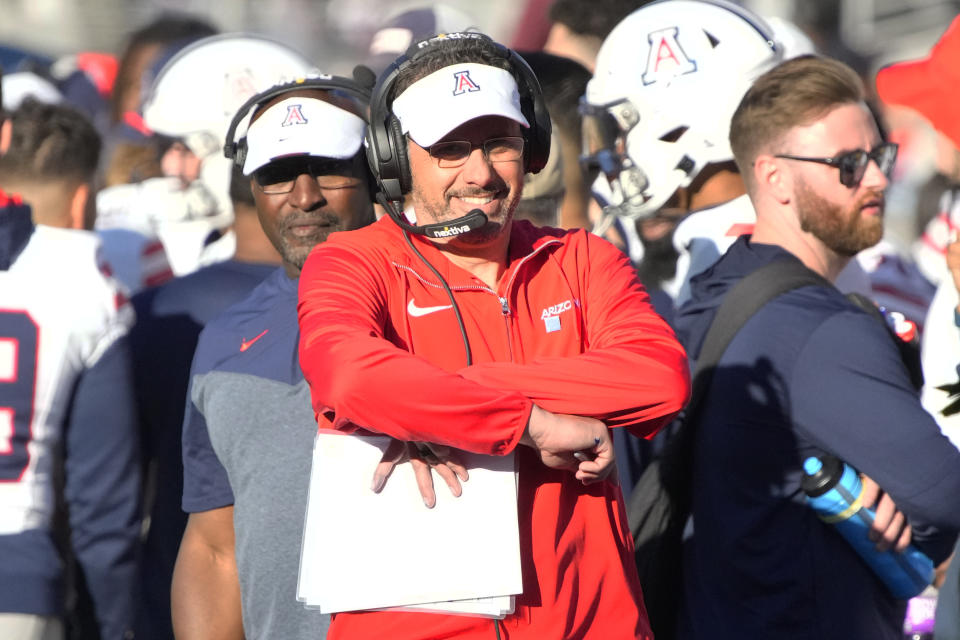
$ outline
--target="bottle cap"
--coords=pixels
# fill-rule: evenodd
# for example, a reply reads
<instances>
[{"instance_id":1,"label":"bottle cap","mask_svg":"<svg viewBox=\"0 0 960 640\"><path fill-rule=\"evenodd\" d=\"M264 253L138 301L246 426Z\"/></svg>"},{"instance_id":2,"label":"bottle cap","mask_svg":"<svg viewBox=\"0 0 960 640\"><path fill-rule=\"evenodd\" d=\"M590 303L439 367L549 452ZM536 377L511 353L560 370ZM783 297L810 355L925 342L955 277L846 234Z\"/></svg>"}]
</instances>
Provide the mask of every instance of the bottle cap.
<instances>
[{"instance_id":1,"label":"bottle cap","mask_svg":"<svg viewBox=\"0 0 960 640\"><path fill-rule=\"evenodd\" d=\"M837 457L825 455L807 457L803 462L804 474L801 480L801 488L809 497L817 497L826 493L836 484L843 472L843 465Z\"/></svg>"},{"instance_id":2,"label":"bottle cap","mask_svg":"<svg viewBox=\"0 0 960 640\"><path fill-rule=\"evenodd\" d=\"M814 475L822 469L823 465L822 461L818 458L814 457L810 457L805 460L803 464L804 470L807 475Z\"/></svg>"}]
</instances>

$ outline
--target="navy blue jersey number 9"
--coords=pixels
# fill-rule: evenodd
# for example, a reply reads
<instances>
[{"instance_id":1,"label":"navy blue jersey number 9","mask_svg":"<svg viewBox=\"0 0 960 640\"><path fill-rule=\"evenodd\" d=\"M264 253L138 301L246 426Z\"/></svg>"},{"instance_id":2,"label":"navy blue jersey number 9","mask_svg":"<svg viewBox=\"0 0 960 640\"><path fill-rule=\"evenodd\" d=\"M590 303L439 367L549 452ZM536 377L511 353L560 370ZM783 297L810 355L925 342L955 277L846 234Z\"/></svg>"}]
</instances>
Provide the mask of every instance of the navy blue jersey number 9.
<instances>
[{"instance_id":1,"label":"navy blue jersey number 9","mask_svg":"<svg viewBox=\"0 0 960 640\"><path fill-rule=\"evenodd\" d=\"M0 310L0 482L16 482L20 480L29 462L28 444L31 437L31 425L33 417L37 367L38 341L39 329L27 312L21 311Z\"/></svg>"}]
</instances>

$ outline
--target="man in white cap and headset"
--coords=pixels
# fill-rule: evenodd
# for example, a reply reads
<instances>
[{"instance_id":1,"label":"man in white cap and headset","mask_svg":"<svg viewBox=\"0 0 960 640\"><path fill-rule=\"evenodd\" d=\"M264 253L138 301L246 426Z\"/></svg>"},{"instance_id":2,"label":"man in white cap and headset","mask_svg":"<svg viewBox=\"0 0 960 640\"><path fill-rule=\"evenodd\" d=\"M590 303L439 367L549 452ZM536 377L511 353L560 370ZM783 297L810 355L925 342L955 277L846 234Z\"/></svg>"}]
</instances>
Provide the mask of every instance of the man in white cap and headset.
<instances>
[{"instance_id":1,"label":"man in white cap and headset","mask_svg":"<svg viewBox=\"0 0 960 640\"><path fill-rule=\"evenodd\" d=\"M277 87L253 97L238 113L228 135L228 155L250 180L260 222L283 263L243 300L206 325L199 340L192 367L183 432L184 493L182 506L189 516L173 577L172 608L176 638L322 638L329 618L296 602L297 576L313 441L317 426L310 408L309 391L298 365L297 278L310 250L334 231L359 228L373 220L367 169L362 147L367 92L343 78L320 77ZM237 142L236 126L252 112L252 125Z\"/></svg>"},{"instance_id":2,"label":"man in white cap and headset","mask_svg":"<svg viewBox=\"0 0 960 640\"><path fill-rule=\"evenodd\" d=\"M679 412L690 390L686 358L669 327L656 315L627 258L605 241L582 231L541 229L512 217L527 172L540 171L549 155L550 124L537 81L520 56L477 33L454 33L417 42L382 75L372 98L366 153L388 216L365 229L336 235L314 249L303 268L299 290L300 357L320 426L350 432L358 425L400 440L494 456L515 453L518 472L518 505L523 591L503 620L437 613L370 611L335 614L328 638L376 637L388 628L392 638L652 638L633 562L609 429L622 426L647 438Z\"/></svg>"}]
</instances>

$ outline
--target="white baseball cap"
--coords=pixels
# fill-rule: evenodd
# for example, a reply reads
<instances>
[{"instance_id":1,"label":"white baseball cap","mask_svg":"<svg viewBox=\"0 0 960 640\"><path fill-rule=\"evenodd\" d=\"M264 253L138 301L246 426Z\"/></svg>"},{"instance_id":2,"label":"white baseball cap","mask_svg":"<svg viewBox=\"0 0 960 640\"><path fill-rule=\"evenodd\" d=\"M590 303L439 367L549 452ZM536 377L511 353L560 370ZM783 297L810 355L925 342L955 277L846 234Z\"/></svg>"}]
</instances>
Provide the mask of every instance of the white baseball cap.
<instances>
[{"instance_id":1,"label":"white baseball cap","mask_svg":"<svg viewBox=\"0 0 960 640\"><path fill-rule=\"evenodd\" d=\"M513 76L508 70L476 63L463 63L442 68L413 83L393 101L392 110L400 122L402 131L422 147L429 147L451 131L467 121L484 116L501 116L515 121L529 129L529 123L521 111L518 88Z\"/></svg>"},{"instance_id":2,"label":"white baseball cap","mask_svg":"<svg viewBox=\"0 0 960 640\"><path fill-rule=\"evenodd\" d=\"M247 153L243 168L244 175L249 175L274 160L295 155L306 155L339 159L349 159L356 155L362 145L366 124L363 119L352 113L320 99L300 96L285 99L269 107L251 124L246 134Z\"/></svg>"}]
</instances>

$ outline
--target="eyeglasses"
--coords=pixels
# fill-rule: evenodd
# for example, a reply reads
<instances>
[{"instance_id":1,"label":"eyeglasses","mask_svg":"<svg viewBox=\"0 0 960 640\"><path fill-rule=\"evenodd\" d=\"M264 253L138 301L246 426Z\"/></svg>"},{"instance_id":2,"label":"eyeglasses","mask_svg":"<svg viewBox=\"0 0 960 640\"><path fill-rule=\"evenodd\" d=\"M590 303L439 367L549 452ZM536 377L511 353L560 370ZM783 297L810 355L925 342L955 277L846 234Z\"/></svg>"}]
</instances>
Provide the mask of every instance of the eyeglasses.
<instances>
[{"instance_id":1,"label":"eyeglasses","mask_svg":"<svg viewBox=\"0 0 960 640\"><path fill-rule=\"evenodd\" d=\"M846 187L853 188L859 185L866 171L868 164L871 159L875 161L882 172L889 178L897 157L898 147L896 143L886 142L880 144L870 151L859 149L848 152L829 158L806 157L783 154L778 154L774 157L795 160L825 164L839 169L839 181Z\"/></svg>"},{"instance_id":2,"label":"eyeglasses","mask_svg":"<svg viewBox=\"0 0 960 640\"><path fill-rule=\"evenodd\" d=\"M523 156L524 140L520 135L487 139L480 145L475 145L469 141L449 141L439 142L426 148L429 154L438 161L439 168L454 168L464 165L476 146L482 148L484 156L491 162L503 162L520 160Z\"/></svg>"},{"instance_id":3,"label":"eyeglasses","mask_svg":"<svg viewBox=\"0 0 960 640\"><path fill-rule=\"evenodd\" d=\"M256 170L253 175L256 182L264 194L271 195L287 194L293 191L296 181L300 175L307 174L315 180L319 188L325 190L332 190L358 187L363 180L357 176L356 161L352 159L345 160L311 157L297 157L274 161Z\"/></svg>"}]
</instances>

